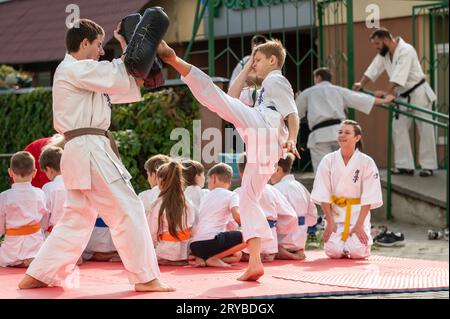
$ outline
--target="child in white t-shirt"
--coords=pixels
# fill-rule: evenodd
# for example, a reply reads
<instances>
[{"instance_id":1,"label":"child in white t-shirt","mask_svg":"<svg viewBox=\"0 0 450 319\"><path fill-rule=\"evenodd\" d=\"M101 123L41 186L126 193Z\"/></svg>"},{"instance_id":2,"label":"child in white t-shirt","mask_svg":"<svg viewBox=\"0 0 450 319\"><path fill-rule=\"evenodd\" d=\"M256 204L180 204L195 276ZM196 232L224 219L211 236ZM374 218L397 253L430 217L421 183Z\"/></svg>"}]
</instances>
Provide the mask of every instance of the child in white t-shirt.
<instances>
[{"instance_id":1,"label":"child in white t-shirt","mask_svg":"<svg viewBox=\"0 0 450 319\"><path fill-rule=\"evenodd\" d=\"M232 169L228 164L220 163L212 167L208 172L208 188L211 190L203 198L200 205L199 218L198 223L195 225L191 242L190 247L192 255L196 257L195 266L200 266L229 267L234 263L239 261L242 255L241 250L247 246L243 241L242 233L239 231L225 231L231 215L240 224L239 207L239 196L229 190L233 173Z\"/></svg>"}]
</instances>

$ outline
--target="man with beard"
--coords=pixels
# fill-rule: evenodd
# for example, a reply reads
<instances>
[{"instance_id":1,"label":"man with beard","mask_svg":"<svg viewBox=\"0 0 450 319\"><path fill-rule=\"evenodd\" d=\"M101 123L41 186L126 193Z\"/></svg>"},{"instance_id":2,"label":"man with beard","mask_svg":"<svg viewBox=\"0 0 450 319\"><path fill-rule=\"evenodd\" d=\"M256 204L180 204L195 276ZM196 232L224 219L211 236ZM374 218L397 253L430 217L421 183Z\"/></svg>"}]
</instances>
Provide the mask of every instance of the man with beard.
<instances>
[{"instance_id":1,"label":"man with beard","mask_svg":"<svg viewBox=\"0 0 450 319\"><path fill-rule=\"evenodd\" d=\"M360 82L354 84L354 90L360 90L370 81L375 82L385 70L389 77L389 85L385 91L376 90L374 96L378 97L388 94L393 94L402 99L406 102L424 108L431 109L436 96L426 80L415 49L401 38L394 38L387 29L382 28L374 31L370 36L370 40L378 53L364 74ZM393 134L395 165L392 174L414 175L414 161L408 132L414 119L397 113L393 122ZM437 162L436 145L433 126L417 120L416 124L420 133L419 156L419 162L421 167L420 176L425 177L433 175L433 170L437 169ZM432 115L417 113L422 117L431 119ZM407 110L406 106L401 108L403 110ZM411 111L414 115L417 111Z\"/></svg>"}]
</instances>

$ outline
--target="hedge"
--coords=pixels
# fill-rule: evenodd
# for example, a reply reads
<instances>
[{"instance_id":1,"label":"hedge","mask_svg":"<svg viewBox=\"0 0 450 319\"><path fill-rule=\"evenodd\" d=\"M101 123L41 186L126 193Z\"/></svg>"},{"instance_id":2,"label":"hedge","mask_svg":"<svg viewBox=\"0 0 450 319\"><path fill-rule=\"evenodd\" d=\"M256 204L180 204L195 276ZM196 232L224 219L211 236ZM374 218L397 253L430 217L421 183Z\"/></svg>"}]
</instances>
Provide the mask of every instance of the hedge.
<instances>
[{"instance_id":1,"label":"hedge","mask_svg":"<svg viewBox=\"0 0 450 319\"><path fill-rule=\"evenodd\" d=\"M199 105L186 87L177 87L155 92L144 93L142 102L130 104L113 105L111 129L117 140L122 158L124 164L133 176L132 183L138 193L148 187L143 166L148 157L158 153L169 154L170 149L178 141L171 141L169 137L172 130L177 127L187 128L192 135L192 120L199 118ZM51 91L36 89L30 93L18 94L0 94L0 153L13 153L22 149L31 142L37 139L54 134L52 115L52 96ZM0 192L10 187L7 172L9 161L0 159Z\"/></svg>"}]
</instances>

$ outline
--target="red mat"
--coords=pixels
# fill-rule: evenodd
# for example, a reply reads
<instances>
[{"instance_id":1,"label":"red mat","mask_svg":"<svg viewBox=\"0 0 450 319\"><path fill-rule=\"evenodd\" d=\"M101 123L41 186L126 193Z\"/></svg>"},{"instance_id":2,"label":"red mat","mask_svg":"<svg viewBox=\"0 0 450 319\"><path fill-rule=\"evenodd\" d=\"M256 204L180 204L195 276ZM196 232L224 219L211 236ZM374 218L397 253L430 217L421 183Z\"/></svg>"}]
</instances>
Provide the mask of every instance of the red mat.
<instances>
[{"instance_id":1,"label":"red mat","mask_svg":"<svg viewBox=\"0 0 450 319\"><path fill-rule=\"evenodd\" d=\"M266 265L265 274L259 282L241 282L236 280L247 264L241 263L230 269L178 267L161 267L163 281L175 287L178 291L170 293L134 293L128 281L121 263L106 263L92 262L83 264L75 274L67 282L72 288L49 288L23 291L16 288L25 271L24 269L0 268L0 298L142 298L179 299L202 298L272 298L318 296L381 293L449 290L449 262L443 262L374 256L367 260L356 261L352 260L330 260L322 252L308 251L306 260L298 262L278 261Z\"/></svg>"}]
</instances>

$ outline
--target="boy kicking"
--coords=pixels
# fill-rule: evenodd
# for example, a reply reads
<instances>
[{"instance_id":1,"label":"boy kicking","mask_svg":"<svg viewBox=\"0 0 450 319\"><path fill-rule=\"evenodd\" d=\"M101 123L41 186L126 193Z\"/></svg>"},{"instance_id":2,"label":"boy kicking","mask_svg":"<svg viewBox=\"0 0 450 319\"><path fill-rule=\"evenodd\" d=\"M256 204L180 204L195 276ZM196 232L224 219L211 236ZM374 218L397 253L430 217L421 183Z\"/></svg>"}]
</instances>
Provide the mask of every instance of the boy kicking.
<instances>
[{"instance_id":1,"label":"boy kicking","mask_svg":"<svg viewBox=\"0 0 450 319\"><path fill-rule=\"evenodd\" d=\"M276 162L290 151L297 155L296 143L299 126L299 121L292 88L288 81L280 72L286 56L285 49L279 41L273 40L255 47L253 53L243 70L234 82L228 94L224 92L213 83L210 77L194 66L177 57L174 50L162 41L158 49L158 54L163 61L173 67L181 76L199 102L236 127L247 148L248 160L242 183L240 206L243 237L248 246L249 254L249 263L245 273L237 279L244 281L257 281L264 273L263 265L260 257L261 239L272 239L272 233L259 202L263 190L275 169ZM256 92L257 100L252 103L252 89L243 90L248 74L253 70L263 81L261 89ZM289 131L285 124L285 119L288 123ZM254 109L248 106L254 104Z\"/></svg>"}]
</instances>

